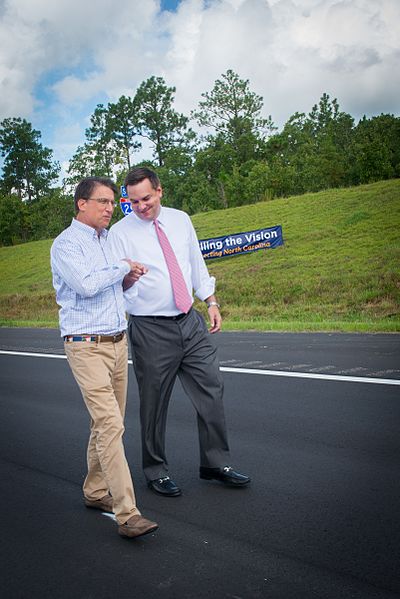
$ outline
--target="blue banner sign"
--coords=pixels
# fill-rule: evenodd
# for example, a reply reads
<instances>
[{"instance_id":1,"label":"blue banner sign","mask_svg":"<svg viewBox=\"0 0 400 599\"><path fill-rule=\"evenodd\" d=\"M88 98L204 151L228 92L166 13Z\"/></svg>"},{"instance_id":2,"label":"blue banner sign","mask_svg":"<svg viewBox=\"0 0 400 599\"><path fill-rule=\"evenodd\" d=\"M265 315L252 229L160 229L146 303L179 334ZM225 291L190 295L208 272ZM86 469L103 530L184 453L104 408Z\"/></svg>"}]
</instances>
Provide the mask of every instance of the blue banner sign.
<instances>
[{"instance_id":1,"label":"blue banner sign","mask_svg":"<svg viewBox=\"0 0 400 599\"><path fill-rule=\"evenodd\" d=\"M199 241L200 249L205 260L243 254L249 253L263 249L271 249L283 245L282 227L280 225L269 228L261 229L219 237L202 240Z\"/></svg>"}]
</instances>

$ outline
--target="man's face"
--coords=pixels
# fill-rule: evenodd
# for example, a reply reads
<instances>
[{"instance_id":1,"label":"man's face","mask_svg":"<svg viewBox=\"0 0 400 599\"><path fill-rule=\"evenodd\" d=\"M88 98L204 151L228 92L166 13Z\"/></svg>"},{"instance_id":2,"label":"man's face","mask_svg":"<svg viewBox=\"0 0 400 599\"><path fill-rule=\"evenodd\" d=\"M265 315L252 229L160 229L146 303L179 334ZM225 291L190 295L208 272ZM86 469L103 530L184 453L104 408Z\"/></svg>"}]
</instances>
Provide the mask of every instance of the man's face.
<instances>
[{"instance_id":1,"label":"man's face","mask_svg":"<svg viewBox=\"0 0 400 599\"><path fill-rule=\"evenodd\" d=\"M127 186L127 191L130 202L131 200L132 209L141 220L152 221L158 217L161 205L160 205L162 194L162 189L159 185L155 190L152 186L151 182L147 178L137 184Z\"/></svg>"},{"instance_id":2,"label":"man's face","mask_svg":"<svg viewBox=\"0 0 400 599\"><path fill-rule=\"evenodd\" d=\"M79 211L76 219L94 228L98 233L109 225L114 209L114 204L115 200L113 190L101 184L95 186L89 199L82 199L78 201Z\"/></svg>"}]
</instances>

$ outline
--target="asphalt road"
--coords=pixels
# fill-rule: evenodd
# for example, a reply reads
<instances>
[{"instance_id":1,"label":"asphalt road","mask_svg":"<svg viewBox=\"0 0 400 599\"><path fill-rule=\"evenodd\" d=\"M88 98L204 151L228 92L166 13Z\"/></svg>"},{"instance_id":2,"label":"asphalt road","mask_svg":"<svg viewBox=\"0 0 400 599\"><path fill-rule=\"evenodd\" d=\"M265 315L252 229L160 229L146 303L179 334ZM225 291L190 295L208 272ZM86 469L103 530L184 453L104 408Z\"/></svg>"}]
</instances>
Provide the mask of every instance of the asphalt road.
<instances>
[{"instance_id":1,"label":"asphalt road","mask_svg":"<svg viewBox=\"0 0 400 599\"><path fill-rule=\"evenodd\" d=\"M175 389L168 424L168 449L171 475L183 490L181 498L160 498L147 489L140 467L140 442L137 389L131 375L124 444L134 477L138 504L144 514L160 523L158 532L136 540L120 539L112 518L82 506L81 487L84 475L88 417L66 361L52 357L63 354L58 332L53 330L0 329L0 350L42 353L44 357L0 354L0 432L1 596L5 599L73 598L84 599L151 599L155 598L278 599L387 599L400 597L400 435L400 386L349 381L353 377L399 379L400 335L298 335L243 333L222 333L218 339L225 383L225 403L233 465L253 478L251 488L231 489L198 478L198 449L194 413L179 384ZM234 372L229 369L276 370L281 376ZM284 374L305 373L323 378L288 377ZM325 375L348 376L346 381L327 379Z\"/></svg>"}]
</instances>

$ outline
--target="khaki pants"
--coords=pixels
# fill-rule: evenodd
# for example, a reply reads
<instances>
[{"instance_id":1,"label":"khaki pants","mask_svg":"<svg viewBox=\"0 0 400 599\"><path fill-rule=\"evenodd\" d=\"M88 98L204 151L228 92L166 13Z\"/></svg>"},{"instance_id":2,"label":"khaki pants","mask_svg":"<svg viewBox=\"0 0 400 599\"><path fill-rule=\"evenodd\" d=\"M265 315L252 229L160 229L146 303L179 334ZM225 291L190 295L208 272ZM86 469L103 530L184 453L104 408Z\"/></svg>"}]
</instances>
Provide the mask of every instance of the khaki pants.
<instances>
[{"instance_id":1,"label":"khaki pants","mask_svg":"<svg viewBox=\"0 0 400 599\"><path fill-rule=\"evenodd\" d=\"M119 525L125 523L131 516L141 514L137 508L132 480L122 441L123 436L128 374L127 370L128 364L127 341L125 337L118 343L106 342L70 342L64 344L66 355L73 374L79 386L87 408L91 417L91 429L87 452L88 473L84 482L83 491L86 498L96 500L110 492L113 498L113 509Z\"/></svg>"}]
</instances>

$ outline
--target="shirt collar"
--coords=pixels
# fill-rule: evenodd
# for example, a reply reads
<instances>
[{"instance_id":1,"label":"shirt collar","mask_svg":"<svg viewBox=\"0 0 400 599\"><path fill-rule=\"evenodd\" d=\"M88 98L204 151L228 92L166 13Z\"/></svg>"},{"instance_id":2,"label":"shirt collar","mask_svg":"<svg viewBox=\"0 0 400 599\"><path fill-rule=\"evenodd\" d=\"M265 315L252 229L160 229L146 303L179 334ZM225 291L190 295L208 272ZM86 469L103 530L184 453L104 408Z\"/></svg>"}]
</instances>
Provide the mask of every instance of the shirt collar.
<instances>
[{"instance_id":1,"label":"shirt collar","mask_svg":"<svg viewBox=\"0 0 400 599\"><path fill-rule=\"evenodd\" d=\"M166 216L166 212L162 205L160 211L160 212L156 220L162 225L165 226L166 222L165 218Z\"/></svg>"},{"instance_id":2,"label":"shirt collar","mask_svg":"<svg viewBox=\"0 0 400 599\"><path fill-rule=\"evenodd\" d=\"M153 221L149 221L142 219L133 211L128 215L130 217L129 218L133 216L137 223L144 227L149 226L153 226ZM163 226L165 226L166 222L166 213L165 209L161 206L160 212L157 218L155 219Z\"/></svg>"},{"instance_id":3,"label":"shirt collar","mask_svg":"<svg viewBox=\"0 0 400 599\"><path fill-rule=\"evenodd\" d=\"M73 218L71 225L74 228L87 235L96 239L98 238L98 235L96 229L86 224L79 221L75 218ZM100 237L105 238L107 237L108 232L105 228L100 231Z\"/></svg>"}]
</instances>

